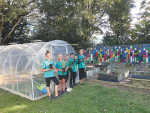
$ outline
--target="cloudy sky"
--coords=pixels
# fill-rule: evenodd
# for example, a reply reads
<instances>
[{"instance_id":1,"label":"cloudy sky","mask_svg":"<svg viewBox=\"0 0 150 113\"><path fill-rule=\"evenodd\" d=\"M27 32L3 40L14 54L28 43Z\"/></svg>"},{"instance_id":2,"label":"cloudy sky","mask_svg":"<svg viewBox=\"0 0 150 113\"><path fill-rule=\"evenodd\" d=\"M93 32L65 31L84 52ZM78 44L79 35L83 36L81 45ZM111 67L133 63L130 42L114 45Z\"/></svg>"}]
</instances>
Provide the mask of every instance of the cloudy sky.
<instances>
[{"instance_id":1,"label":"cloudy sky","mask_svg":"<svg viewBox=\"0 0 150 113\"><path fill-rule=\"evenodd\" d=\"M133 20L131 24L132 27L134 27L134 24L138 22L138 18L137 20L138 16L137 14L140 13L140 5L142 1L143 0L134 0L135 2L135 6L131 11L132 16ZM93 35L95 36L99 39L94 41L96 42L94 43L100 43L102 39L103 35ZM103 29L103 33L104 32L108 29ZM144 1L148 1L150 0L146 0Z\"/></svg>"}]
</instances>

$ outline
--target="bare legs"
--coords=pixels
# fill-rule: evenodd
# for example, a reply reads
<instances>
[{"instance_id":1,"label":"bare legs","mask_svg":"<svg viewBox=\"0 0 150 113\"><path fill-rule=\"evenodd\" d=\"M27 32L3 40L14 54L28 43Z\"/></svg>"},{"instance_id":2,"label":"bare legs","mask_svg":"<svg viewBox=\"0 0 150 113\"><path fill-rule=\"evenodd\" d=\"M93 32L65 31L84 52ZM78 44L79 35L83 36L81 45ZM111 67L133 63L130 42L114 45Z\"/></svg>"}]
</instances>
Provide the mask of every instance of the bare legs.
<instances>
[{"instance_id":1,"label":"bare legs","mask_svg":"<svg viewBox=\"0 0 150 113\"><path fill-rule=\"evenodd\" d=\"M66 86L68 90L69 88L69 86L68 81L67 79Z\"/></svg>"},{"instance_id":2,"label":"bare legs","mask_svg":"<svg viewBox=\"0 0 150 113\"><path fill-rule=\"evenodd\" d=\"M65 79L62 79L63 84L62 82L63 90L64 92L65 90Z\"/></svg>"},{"instance_id":3,"label":"bare legs","mask_svg":"<svg viewBox=\"0 0 150 113\"><path fill-rule=\"evenodd\" d=\"M59 80L59 84L60 90L61 91L65 91L65 79L61 79L63 80ZM62 89L63 89L64 90L62 90Z\"/></svg>"},{"instance_id":4,"label":"bare legs","mask_svg":"<svg viewBox=\"0 0 150 113\"><path fill-rule=\"evenodd\" d=\"M55 85L55 96L58 96L58 85Z\"/></svg>"},{"instance_id":5,"label":"bare legs","mask_svg":"<svg viewBox=\"0 0 150 113\"><path fill-rule=\"evenodd\" d=\"M51 96L50 89L50 87L46 87L47 91L49 96Z\"/></svg>"},{"instance_id":6,"label":"bare legs","mask_svg":"<svg viewBox=\"0 0 150 113\"><path fill-rule=\"evenodd\" d=\"M62 86L63 80L59 80L59 86L61 92L62 90Z\"/></svg>"}]
</instances>

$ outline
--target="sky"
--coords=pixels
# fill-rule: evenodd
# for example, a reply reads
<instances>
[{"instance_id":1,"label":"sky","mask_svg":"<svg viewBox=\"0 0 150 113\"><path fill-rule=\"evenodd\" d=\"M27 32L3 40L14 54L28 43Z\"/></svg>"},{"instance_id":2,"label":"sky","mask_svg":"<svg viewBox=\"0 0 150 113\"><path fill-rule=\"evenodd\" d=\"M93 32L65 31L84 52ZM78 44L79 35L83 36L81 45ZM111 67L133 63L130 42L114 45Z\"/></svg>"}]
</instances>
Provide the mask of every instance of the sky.
<instances>
[{"instance_id":1,"label":"sky","mask_svg":"<svg viewBox=\"0 0 150 113\"><path fill-rule=\"evenodd\" d=\"M131 16L133 19L131 23L131 27L134 27L134 24L138 22L139 20L138 19L138 15L136 14L140 13L140 3L141 5L142 0L134 0L135 2L135 7L131 9ZM92 35L97 37L97 40L94 41L96 44L101 42L102 38L104 35ZM103 29L104 34L108 29ZM149 0L144 0L147 1Z\"/></svg>"}]
</instances>

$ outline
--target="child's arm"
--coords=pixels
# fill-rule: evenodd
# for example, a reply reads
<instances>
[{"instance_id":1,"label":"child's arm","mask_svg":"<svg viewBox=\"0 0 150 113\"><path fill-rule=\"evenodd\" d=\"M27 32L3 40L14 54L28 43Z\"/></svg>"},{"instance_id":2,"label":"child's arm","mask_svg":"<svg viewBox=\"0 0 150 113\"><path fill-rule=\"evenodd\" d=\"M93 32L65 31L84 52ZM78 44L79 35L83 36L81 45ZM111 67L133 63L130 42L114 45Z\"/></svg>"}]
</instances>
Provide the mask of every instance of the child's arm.
<instances>
[{"instance_id":1,"label":"child's arm","mask_svg":"<svg viewBox=\"0 0 150 113\"><path fill-rule=\"evenodd\" d=\"M80 59L82 57L79 57L79 62L80 61L85 61L82 59Z\"/></svg>"},{"instance_id":2,"label":"child's arm","mask_svg":"<svg viewBox=\"0 0 150 113\"><path fill-rule=\"evenodd\" d=\"M45 70L46 66L45 62L44 62L41 69L41 72L44 72L49 71L54 69L46 69Z\"/></svg>"},{"instance_id":3,"label":"child's arm","mask_svg":"<svg viewBox=\"0 0 150 113\"><path fill-rule=\"evenodd\" d=\"M78 64L78 56L75 56L75 63Z\"/></svg>"},{"instance_id":4,"label":"child's arm","mask_svg":"<svg viewBox=\"0 0 150 113\"><path fill-rule=\"evenodd\" d=\"M49 71L54 69L47 69L41 68L41 72L44 72Z\"/></svg>"},{"instance_id":5,"label":"child's arm","mask_svg":"<svg viewBox=\"0 0 150 113\"><path fill-rule=\"evenodd\" d=\"M67 66L69 66L66 61L65 68L66 66L65 72L67 72L67 71L69 67Z\"/></svg>"},{"instance_id":6,"label":"child's arm","mask_svg":"<svg viewBox=\"0 0 150 113\"><path fill-rule=\"evenodd\" d=\"M78 60L80 61L84 61L84 59L80 59L82 60Z\"/></svg>"},{"instance_id":7,"label":"child's arm","mask_svg":"<svg viewBox=\"0 0 150 113\"><path fill-rule=\"evenodd\" d=\"M83 60L82 58L80 61L84 61L85 63L85 55Z\"/></svg>"},{"instance_id":8,"label":"child's arm","mask_svg":"<svg viewBox=\"0 0 150 113\"><path fill-rule=\"evenodd\" d=\"M54 65L53 66L53 70L55 70L56 69Z\"/></svg>"},{"instance_id":9,"label":"child's arm","mask_svg":"<svg viewBox=\"0 0 150 113\"><path fill-rule=\"evenodd\" d=\"M58 64L56 62L56 70L61 71L63 70L58 68Z\"/></svg>"},{"instance_id":10,"label":"child's arm","mask_svg":"<svg viewBox=\"0 0 150 113\"><path fill-rule=\"evenodd\" d=\"M66 67L65 71L66 73L69 67Z\"/></svg>"},{"instance_id":11,"label":"child's arm","mask_svg":"<svg viewBox=\"0 0 150 113\"><path fill-rule=\"evenodd\" d=\"M55 70L55 64L53 60L53 70Z\"/></svg>"},{"instance_id":12,"label":"child's arm","mask_svg":"<svg viewBox=\"0 0 150 113\"><path fill-rule=\"evenodd\" d=\"M55 70L62 71L62 69L55 68L57 69Z\"/></svg>"},{"instance_id":13,"label":"child's arm","mask_svg":"<svg viewBox=\"0 0 150 113\"><path fill-rule=\"evenodd\" d=\"M63 70L58 68L58 63L56 63L56 70L61 71Z\"/></svg>"}]
</instances>

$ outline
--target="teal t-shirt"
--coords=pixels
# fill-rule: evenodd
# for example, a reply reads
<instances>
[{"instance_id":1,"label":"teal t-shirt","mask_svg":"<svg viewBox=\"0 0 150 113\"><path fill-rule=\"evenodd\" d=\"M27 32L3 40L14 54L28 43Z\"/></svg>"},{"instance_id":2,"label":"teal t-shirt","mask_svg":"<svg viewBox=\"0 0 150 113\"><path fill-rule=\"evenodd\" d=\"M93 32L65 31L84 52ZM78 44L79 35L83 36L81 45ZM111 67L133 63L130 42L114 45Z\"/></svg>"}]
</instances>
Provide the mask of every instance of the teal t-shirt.
<instances>
[{"instance_id":1,"label":"teal t-shirt","mask_svg":"<svg viewBox=\"0 0 150 113\"><path fill-rule=\"evenodd\" d=\"M70 61L66 61L68 67L70 66ZM69 68L68 68L67 73L69 72Z\"/></svg>"},{"instance_id":2,"label":"teal t-shirt","mask_svg":"<svg viewBox=\"0 0 150 113\"><path fill-rule=\"evenodd\" d=\"M85 62L84 61L80 61L79 64L78 63L78 68L85 68ZM85 56L83 54L82 57L79 53L79 60L81 60L83 57L85 60Z\"/></svg>"},{"instance_id":3,"label":"teal t-shirt","mask_svg":"<svg viewBox=\"0 0 150 113\"><path fill-rule=\"evenodd\" d=\"M48 61L47 58L43 63L42 68L47 69L49 69L49 65L52 64L55 66L55 64L53 60ZM54 71L55 70L52 70L44 72L44 76L45 78L54 77L55 76Z\"/></svg>"},{"instance_id":4,"label":"teal t-shirt","mask_svg":"<svg viewBox=\"0 0 150 113\"><path fill-rule=\"evenodd\" d=\"M68 65L66 61L61 61L63 62L59 61L56 63L56 68L61 69L63 68L62 64L65 63L65 68L69 66ZM62 73L64 72L58 70L58 75L66 75L68 73L66 72Z\"/></svg>"},{"instance_id":5,"label":"teal t-shirt","mask_svg":"<svg viewBox=\"0 0 150 113\"><path fill-rule=\"evenodd\" d=\"M70 66L74 67L72 68L72 72L77 72L77 67L78 61L77 57L74 63L73 64L74 59L71 58L70 61Z\"/></svg>"}]
</instances>

